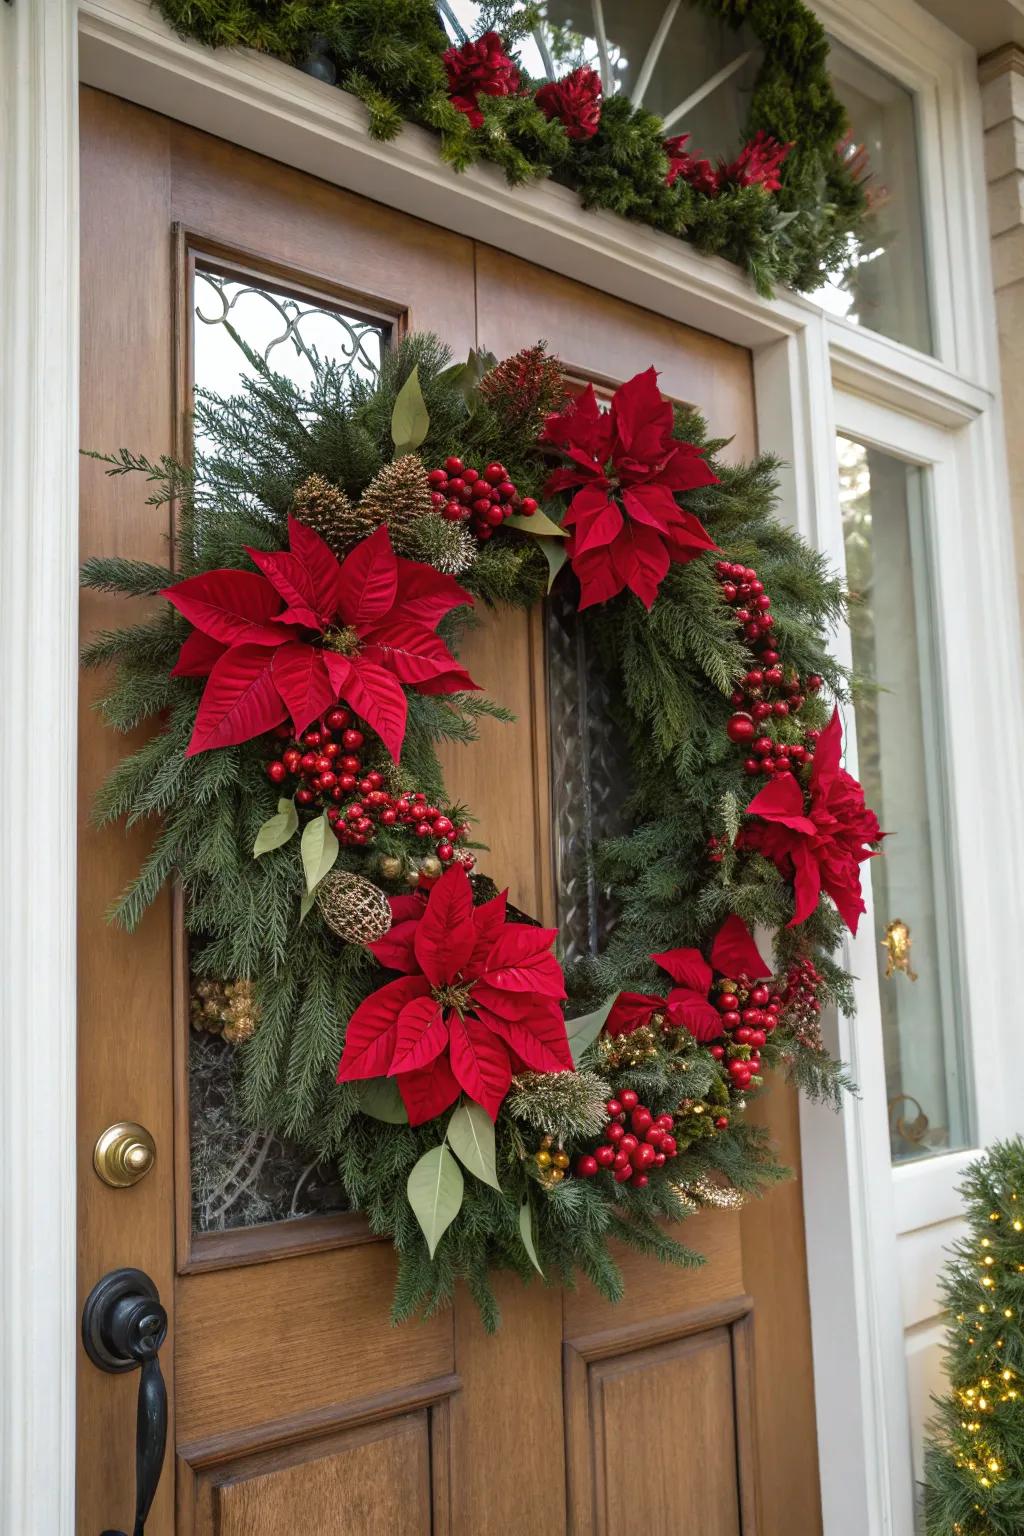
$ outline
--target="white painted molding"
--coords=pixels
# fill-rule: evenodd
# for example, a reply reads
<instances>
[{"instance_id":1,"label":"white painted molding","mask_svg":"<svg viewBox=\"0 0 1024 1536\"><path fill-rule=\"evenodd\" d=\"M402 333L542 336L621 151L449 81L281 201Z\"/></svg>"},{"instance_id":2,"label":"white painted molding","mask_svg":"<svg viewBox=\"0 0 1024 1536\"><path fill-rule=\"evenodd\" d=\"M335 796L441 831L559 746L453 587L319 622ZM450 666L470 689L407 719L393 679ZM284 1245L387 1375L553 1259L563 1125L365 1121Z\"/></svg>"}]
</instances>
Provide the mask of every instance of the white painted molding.
<instances>
[{"instance_id":1,"label":"white painted molding","mask_svg":"<svg viewBox=\"0 0 1024 1536\"><path fill-rule=\"evenodd\" d=\"M4 671L4 713L16 743L7 757L0 825L0 965L4 1050L0 1097L0 1529L9 1536L73 1536L76 1333L75 1122L75 969L78 451L77 116L75 9L70 0L0 5L0 96L4 146L4 197L0 204L0 460L4 467L0 488L0 647ZM45 788L29 754L48 742Z\"/></svg>"}]
</instances>

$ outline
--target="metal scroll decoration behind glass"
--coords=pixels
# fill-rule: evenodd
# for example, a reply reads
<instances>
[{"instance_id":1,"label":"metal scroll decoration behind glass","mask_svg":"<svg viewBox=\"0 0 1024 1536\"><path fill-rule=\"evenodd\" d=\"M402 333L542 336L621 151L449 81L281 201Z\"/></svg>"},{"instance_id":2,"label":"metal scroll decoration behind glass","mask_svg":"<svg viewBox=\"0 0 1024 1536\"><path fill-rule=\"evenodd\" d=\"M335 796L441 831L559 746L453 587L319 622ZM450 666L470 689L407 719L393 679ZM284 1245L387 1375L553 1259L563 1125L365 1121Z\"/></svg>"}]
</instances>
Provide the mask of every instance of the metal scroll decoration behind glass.
<instances>
[{"instance_id":1,"label":"metal scroll decoration behind glass","mask_svg":"<svg viewBox=\"0 0 1024 1536\"><path fill-rule=\"evenodd\" d=\"M342 1189L330 1164L311 1163L294 1144L244 1126L235 1100L234 1048L219 1034L192 1027L189 1042L190 1160L193 1230L198 1233L249 1226L345 1209ZM343 372L371 378L379 371L381 350L388 340L388 327L308 298L304 299L200 267L196 272L193 302L193 368L196 388L227 396L238 393L240 379L254 374L232 331L274 370L305 386L321 361L330 361Z\"/></svg>"}]
</instances>

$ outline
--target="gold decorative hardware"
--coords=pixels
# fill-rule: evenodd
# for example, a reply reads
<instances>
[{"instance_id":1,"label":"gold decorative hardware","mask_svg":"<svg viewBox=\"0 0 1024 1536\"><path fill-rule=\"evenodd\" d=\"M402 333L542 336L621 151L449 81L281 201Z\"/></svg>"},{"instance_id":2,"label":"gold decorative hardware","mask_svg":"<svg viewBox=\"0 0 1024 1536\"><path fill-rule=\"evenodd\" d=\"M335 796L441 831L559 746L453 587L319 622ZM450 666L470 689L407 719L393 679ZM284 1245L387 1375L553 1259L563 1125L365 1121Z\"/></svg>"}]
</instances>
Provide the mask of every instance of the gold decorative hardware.
<instances>
[{"instance_id":1,"label":"gold decorative hardware","mask_svg":"<svg viewBox=\"0 0 1024 1536\"><path fill-rule=\"evenodd\" d=\"M911 964L911 951L913 942L909 926L903 919L895 918L889 922L885 931L885 938L879 943L888 954L885 978L891 978L899 971L904 973L912 983L919 979Z\"/></svg>"},{"instance_id":2,"label":"gold decorative hardware","mask_svg":"<svg viewBox=\"0 0 1024 1536\"><path fill-rule=\"evenodd\" d=\"M155 1162L156 1146L153 1137L147 1129L136 1122L116 1122L104 1130L96 1142L93 1154L94 1168L99 1178L110 1187L123 1188L135 1185L149 1172Z\"/></svg>"}]
</instances>

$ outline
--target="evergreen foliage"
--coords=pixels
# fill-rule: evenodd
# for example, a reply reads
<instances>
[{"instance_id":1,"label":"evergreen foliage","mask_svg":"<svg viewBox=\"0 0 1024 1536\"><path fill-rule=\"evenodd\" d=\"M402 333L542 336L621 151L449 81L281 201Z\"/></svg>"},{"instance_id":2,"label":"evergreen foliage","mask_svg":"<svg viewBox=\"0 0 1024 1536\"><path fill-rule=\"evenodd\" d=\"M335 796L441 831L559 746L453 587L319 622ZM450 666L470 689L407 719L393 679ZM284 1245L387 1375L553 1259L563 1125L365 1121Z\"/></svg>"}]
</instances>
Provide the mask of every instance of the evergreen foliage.
<instances>
[{"instance_id":1,"label":"evergreen foliage","mask_svg":"<svg viewBox=\"0 0 1024 1536\"><path fill-rule=\"evenodd\" d=\"M265 775L265 740L186 758L202 680L169 676L188 625L170 609L89 642L85 664L114 668L100 710L123 733L150 721L155 732L114 770L95 802L98 823L160 821L150 855L111 915L130 929L172 876L183 888L194 975L254 982L260 1025L237 1053L240 1099L250 1122L336 1161L349 1201L394 1240L402 1260L394 1316L444 1304L459 1276L467 1281L489 1325L497 1319L486 1271L500 1265L529 1278L533 1268L519 1223L525 1200L545 1276L569 1285L579 1269L608 1297L618 1297L622 1280L606 1246L611 1235L674 1263L694 1264L699 1258L662 1230L694 1209L679 1185L707 1173L751 1193L782 1174L764 1134L746 1124L711 1055L686 1032L660 1034L640 1064L619 1061L602 1035L582 1060L575 1093L549 1105L549 1123L514 1108L519 1087L498 1118L496 1156L501 1192L467 1176L464 1205L431 1259L405 1193L410 1169L442 1134L441 1124L385 1126L361 1105L359 1084L334 1084L348 1017L384 977L366 950L339 940L315 914L299 919L303 882L298 837L257 860L251 855L259 827L275 812L278 792ZM797 935L784 927L794 912L792 891L769 862L731 848L751 784L725 731L730 692L748 662L707 558L672 567L650 614L628 592L579 616L585 637L607 672L617 728L626 744L629 832L599 849L600 878L609 886L619 920L604 952L568 976L571 1018L587 1012L620 989L665 990L649 955L663 949L707 943L730 912L777 932L780 965L798 952L811 955L826 979L826 994L848 1009L850 980L829 958L839 939L839 918L825 898ZM378 380L361 381L324 362L306 394L247 351L254 374L231 399L201 393L195 405L200 451L192 468L117 453L106 458L111 474L138 473L152 486L151 501L178 500L177 534L167 567L102 557L85 564L85 585L147 599L168 583L205 570L252 565L243 550L284 548L295 492L317 475L354 504L394 456L390 424L395 400L415 366L429 416L429 434L418 450L424 469L456 452L468 462L502 460L522 493L539 495L549 466L536 445L536 420L504 409L502 388L515 389L515 370L504 364L473 388L474 364L456 365L437 337L413 334L385 355ZM840 696L847 680L828 654L827 637L845 596L823 561L774 515L778 480L772 459L726 466L707 443L720 483L688 495L687 504L733 561L755 562L769 591L785 657L802 672L817 671ZM534 1159L542 1127L584 1151L596 1074L609 1093L632 1087L654 1114L674 1111L683 1098L710 1110L687 1123L677 1174L637 1188L578 1178L546 1183ZM376 762L394 788L419 788L448 804L435 752L439 742L472 740L480 715L508 716L481 695L412 695L400 770L378 749ZM491 605L533 606L546 590L547 566L534 538L508 526L483 546L463 580L484 610ZM833 1103L846 1081L838 1065L780 1027L761 1052L766 1066L788 1070L804 1090ZM704 445L707 430L696 412L678 411L676 435ZM365 852L342 847L337 869L368 873ZM720 865L705 858L711 835L728 844ZM809 702L804 726L825 723L825 706ZM711 1120L729 1108L728 1128L713 1133Z\"/></svg>"},{"instance_id":2,"label":"evergreen foliage","mask_svg":"<svg viewBox=\"0 0 1024 1536\"><path fill-rule=\"evenodd\" d=\"M367 109L369 134L383 140L395 137L407 120L438 132L441 157L458 171L483 158L500 166L512 185L553 175L578 191L584 206L605 208L693 242L704 253L721 255L747 269L761 293L769 294L775 282L813 290L828 272L841 271L867 211L866 191L836 151L847 124L827 71L828 42L822 25L801 0L692 0L695 5L736 28L746 24L760 39L766 54L750 98L747 136L761 130L794 147L782 168L780 192L768 195L760 186L724 188L716 197L694 189L681 178L668 188L661 120L618 94L605 99L600 127L593 139L571 142L557 118L549 122L529 94L479 98L484 121L477 129L450 102L442 55L449 42L432 0L155 0L174 29L212 46L248 46L300 65L314 47L333 59L340 86L356 95ZM534 25L535 11L500 0L483 13L476 32L497 28L510 48ZM561 63L570 64L568 44L555 50Z\"/></svg>"},{"instance_id":3,"label":"evergreen foliage","mask_svg":"<svg viewBox=\"0 0 1024 1536\"><path fill-rule=\"evenodd\" d=\"M936 1402L937 1414L930 1427L926 1456L925 1518L928 1536L1018 1536L1024 1528L1024 1274L1024 1141L997 1142L969 1170L961 1187L970 1231L955 1245L942 1277L942 1290L950 1318L946 1341L946 1366L950 1384L948 1393Z\"/></svg>"}]
</instances>

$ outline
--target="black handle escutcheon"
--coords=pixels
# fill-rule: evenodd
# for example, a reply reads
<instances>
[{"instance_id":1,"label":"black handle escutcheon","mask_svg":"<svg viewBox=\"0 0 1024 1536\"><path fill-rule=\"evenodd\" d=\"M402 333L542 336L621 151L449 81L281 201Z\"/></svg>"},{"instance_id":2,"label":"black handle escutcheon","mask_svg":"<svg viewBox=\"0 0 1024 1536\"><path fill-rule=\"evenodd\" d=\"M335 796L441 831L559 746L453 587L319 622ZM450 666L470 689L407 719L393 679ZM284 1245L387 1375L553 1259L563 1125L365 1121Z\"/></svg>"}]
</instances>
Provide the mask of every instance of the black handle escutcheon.
<instances>
[{"instance_id":1,"label":"black handle escutcheon","mask_svg":"<svg viewBox=\"0 0 1024 1536\"><path fill-rule=\"evenodd\" d=\"M165 1454L167 1427L167 1396L157 1354L167 1334L167 1317L152 1279L139 1270L125 1268L110 1272L96 1284L84 1305L82 1319L82 1342L92 1362L106 1372L121 1373L141 1367L137 1414L136 1449L136 1510L132 1536L142 1536L157 1487ZM101 1536L127 1536L123 1532L105 1531Z\"/></svg>"}]
</instances>

